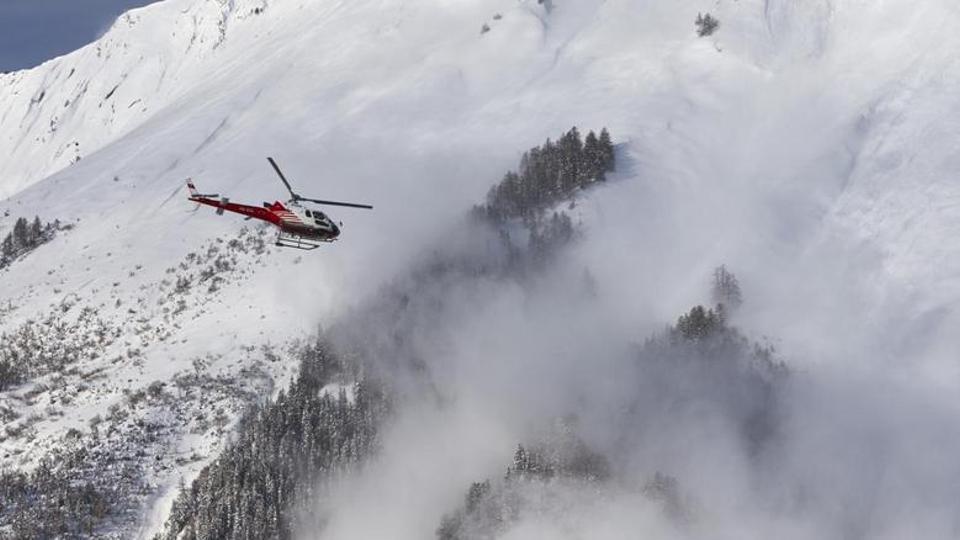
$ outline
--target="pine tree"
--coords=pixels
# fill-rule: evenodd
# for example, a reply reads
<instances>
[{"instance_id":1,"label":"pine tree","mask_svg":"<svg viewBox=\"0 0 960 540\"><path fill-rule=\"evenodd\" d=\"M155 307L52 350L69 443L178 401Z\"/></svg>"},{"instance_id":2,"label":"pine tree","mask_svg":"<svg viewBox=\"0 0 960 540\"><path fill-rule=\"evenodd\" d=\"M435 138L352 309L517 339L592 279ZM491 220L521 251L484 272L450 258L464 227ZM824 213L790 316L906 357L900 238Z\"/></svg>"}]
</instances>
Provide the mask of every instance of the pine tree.
<instances>
[{"instance_id":1,"label":"pine tree","mask_svg":"<svg viewBox=\"0 0 960 540\"><path fill-rule=\"evenodd\" d=\"M734 311L738 309L742 303L742 293L737 279L735 275L727 270L724 264L714 269L712 291L713 301L727 310Z\"/></svg>"},{"instance_id":2,"label":"pine tree","mask_svg":"<svg viewBox=\"0 0 960 540\"><path fill-rule=\"evenodd\" d=\"M38 246L43 240L43 236L44 228L38 216L36 216L30 227L28 234L28 246L32 248Z\"/></svg>"},{"instance_id":3,"label":"pine tree","mask_svg":"<svg viewBox=\"0 0 960 540\"><path fill-rule=\"evenodd\" d=\"M548 138L545 142L542 148L543 178L543 197L540 202L545 203L558 199L562 191L558 154L556 145Z\"/></svg>"},{"instance_id":4,"label":"pine tree","mask_svg":"<svg viewBox=\"0 0 960 540\"><path fill-rule=\"evenodd\" d=\"M591 130L586 136L584 144L584 167L588 181L601 181L605 180L605 167L604 156L600 146L599 141L595 133Z\"/></svg>"},{"instance_id":5,"label":"pine tree","mask_svg":"<svg viewBox=\"0 0 960 540\"><path fill-rule=\"evenodd\" d=\"M607 129L603 127L598 140L604 171L609 172L613 172L615 169L615 158L614 147L612 143L611 137Z\"/></svg>"},{"instance_id":6,"label":"pine tree","mask_svg":"<svg viewBox=\"0 0 960 540\"><path fill-rule=\"evenodd\" d=\"M467 493L465 503L465 509L468 513L476 510L485 496L491 491L491 485L488 479L483 482L476 482L472 483Z\"/></svg>"},{"instance_id":7,"label":"pine tree","mask_svg":"<svg viewBox=\"0 0 960 540\"><path fill-rule=\"evenodd\" d=\"M21 217L16 220L13 231L13 236L14 248L18 251L28 246L28 223L26 219Z\"/></svg>"},{"instance_id":8,"label":"pine tree","mask_svg":"<svg viewBox=\"0 0 960 540\"><path fill-rule=\"evenodd\" d=\"M560 138L558 145L558 152L560 176L560 194L564 196L580 184L581 178L581 168L583 145L579 132L576 127L574 127Z\"/></svg>"},{"instance_id":9,"label":"pine tree","mask_svg":"<svg viewBox=\"0 0 960 540\"><path fill-rule=\"evenodd\" d=\"M699 37L704 37L713 34L719 26L719 21L710 14L703 15L698 13L697 19L695 21L695 25L697 29L697 33Z\"/></svg>"},{"instance_id":10,"label":"pine tree","mask_svg":"<svg viewBox=\"0 0 960 540\"><path fill-rule=\"evenodd\" d=\"M712 310L707 310L702 305L697 305L687 314L680 316L676 325L675 330L684 338L691 340L705 339L723 328L723 317Z\"/></svg>"},{"instance_id":11,"label":"pine tree","mask_svg":"<svg viewBox=\"0 0 960 540\"><path fill-rule=\"evenodd\" d=\"M511 476L511 472L515 474L522 474L528 470L529 466L529 458L526 451L522 445L519 445L515 452L512 467L508 468L507 477Z\"/></svg>"},{"instance_id":12,"label":"pine tree","mask_svg":"<svg viewBox=\"0 0 960 540\"><path fill-rule=\"evenodd\" d=\"M0 267L2 267L9 263L16 255L12 235L8 234L0 245Z\"/></svg>"}]
</instances>

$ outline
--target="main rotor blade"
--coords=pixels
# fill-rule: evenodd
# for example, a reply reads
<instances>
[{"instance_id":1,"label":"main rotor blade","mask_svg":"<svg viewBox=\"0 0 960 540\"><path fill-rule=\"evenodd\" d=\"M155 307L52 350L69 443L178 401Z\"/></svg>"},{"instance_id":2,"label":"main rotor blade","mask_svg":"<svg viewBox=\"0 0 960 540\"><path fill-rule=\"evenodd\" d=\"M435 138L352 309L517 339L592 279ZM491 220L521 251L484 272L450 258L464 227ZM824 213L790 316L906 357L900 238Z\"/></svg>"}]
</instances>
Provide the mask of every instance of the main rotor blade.
<instances>
[{"instance_id":1,"label":"main rotor blade","mask_svg":"<svg viewBox=\"0 0 960 540\"><path fill-rule=\"evenodd\" d=\"M287 180L277 164L272 157L266 157L294 199L300 199L300 196L295 193L292 189L291 185Z\"/></svg>"},{"instance_id":2,"label":"main rotor blade","mask_svg":"<svg viewBox=\"0 0 960 540\"><path fill-rule=\"evenodd\" d=\"M369 205L353 203L342 202L303 198L301 197L300 200L312 202L317 204L326 205L349 207L367 209L373 209L373 206Z\"/></svg>"}]
</instances>

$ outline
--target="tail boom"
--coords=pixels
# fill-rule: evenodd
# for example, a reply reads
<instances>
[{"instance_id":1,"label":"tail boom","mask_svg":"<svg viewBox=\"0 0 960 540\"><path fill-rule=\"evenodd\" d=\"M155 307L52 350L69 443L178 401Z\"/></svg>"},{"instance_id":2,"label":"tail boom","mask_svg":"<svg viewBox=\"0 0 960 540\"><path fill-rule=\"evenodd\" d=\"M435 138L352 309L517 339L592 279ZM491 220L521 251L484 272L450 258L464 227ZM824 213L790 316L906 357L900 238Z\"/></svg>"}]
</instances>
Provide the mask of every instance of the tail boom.
<instances>
[{"instance_id":1,"label":"tail boom","mask_svg":"<svg viewBox=\"0 0 960 540\"><path fill-rule=\"evenodd\" d=\"M280 217L269 209L255 206L234 203L230 202L226 197L218 198L219 194L200 194L191 180L187 180L187 185L189 192L189 200L201 204L213 207L217 210L217 214L222 214L226 211L241 214L248 217L265 221L272 223L276 225L280 225L281 221Z\"/></svg>"}]
</instances>

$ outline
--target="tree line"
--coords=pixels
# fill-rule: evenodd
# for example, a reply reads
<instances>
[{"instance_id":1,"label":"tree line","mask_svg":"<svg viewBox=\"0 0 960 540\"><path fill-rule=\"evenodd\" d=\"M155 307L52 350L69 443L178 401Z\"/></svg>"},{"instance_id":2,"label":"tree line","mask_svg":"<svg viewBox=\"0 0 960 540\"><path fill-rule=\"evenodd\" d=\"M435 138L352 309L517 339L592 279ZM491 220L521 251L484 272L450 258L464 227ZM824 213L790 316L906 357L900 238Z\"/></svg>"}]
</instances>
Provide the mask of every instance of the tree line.
<instances>
[{"instance_id":1,"label":"tree line","mask_svg":"<svg viewBox=\"0 0 960 540\"><path fill-rule=\"evenodd\" d=\"M6 267L19 257L28 252L53 239L57 231L71 229L69 225L64 226L57 220L51 223L42 223L39 217L35 216L33 221L29 222L26 218L21 217L17 219L11 232L6 235L0 243L0 269Z\"/></svg>"},{"instance_id":2,"label":"tree line","mask_svg":"<svg viewBox=\"0 0 960 540\"><path fill-rule=\"evenodd\" d=\"M297 532L299 519L318 502L318 486L324 477L336 471L344 471L367 455L376 443L376 424L387 408L383 394L369 381L358 379L353 385L351 395L343 388L335 393L320 391L327 385L345 374L346 367L325 341L320 340L302 351L299 375L287 391L281 391L277 398L255 406L243 416L237 430L237 437L216 460L203 469L191 486L183 487L173 506L164 530L156 540L189 540L230 538L273 539L291 538Z\"/></svg>"},{"instance_id":3,"label":"tree line","mask_svg":"<svg viewBox=\"0 0 960 540\"><path fill-rule=\"evenodd\" d=\"M615 170L615 152L609 132L604 127L598 136L591 130L583 140L578 129L573 127L555 142L548 138L542 146L536 146L523 154L517 171L508 171L501 181L490 189L486 198L486 203L475 208L475 212L495 220L518 218L527 218L570 196L577 190L597 182L605 181L607 173Z\"/></svg>"},{"instance_id":4,"label":"tree line","mask_svg":"<svg viewBox=\"0 0 960 540\"><path fill-rule=\"evenodd\" d=\"M565 426L548 440L530 446L518 445L513 459L502 478L472 483L464 496L463 504L452 512L444 515L435 533L436 540L469 540L483 538L498 538L525 513L539 511L524 495L525 488L532 487L547 490L559 483L571 487L584 487L594 491L611 477L610 463L604 456L594 451L575 435L567 432L571 426Z\"/></svg>"}]
</instances>

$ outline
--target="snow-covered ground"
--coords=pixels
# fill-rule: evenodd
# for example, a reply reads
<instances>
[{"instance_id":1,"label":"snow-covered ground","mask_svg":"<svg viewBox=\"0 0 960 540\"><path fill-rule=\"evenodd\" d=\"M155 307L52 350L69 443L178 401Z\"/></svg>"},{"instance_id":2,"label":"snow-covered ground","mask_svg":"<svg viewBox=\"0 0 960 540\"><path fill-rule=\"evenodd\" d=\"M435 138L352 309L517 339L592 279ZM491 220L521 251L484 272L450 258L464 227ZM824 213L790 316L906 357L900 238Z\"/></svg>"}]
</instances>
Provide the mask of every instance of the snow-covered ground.
<instances>
[{"instance_id":1,"label":"snow-covered ground","mask_svg":"<svg viewBox=\"0 0 960 540\"><path fill-rule=\"evenodd\" d=\"M49 374L0 394L0 404L17 412L0 441L0 466L30 469L74 428L91 438L91 418L110 418L117 403L133 413L116 427L169 410L128 397L158 381L170 384L192 373L225 378L209 403L201 392L177 405L185 416L223 408L219 426L165 421L170 431L155 449L167 468L149 473L157 497L147 514L158 520L181 475L190 479L245 401L237 392L267 393L287 379L291 361L265 362L259 348L304 337L377 290L445 232L527 148L572 126L609 128L619 146L621 168L611 184L577 206L588 236L574 254L609 294L610 321L625 334L655 330L704 297L710 268L724 262L738 273L749 297L739 324L775 338L782 355L810 370L877 372L930 393L954 408L960 377L956 360L960 264L960 93L960 36L952 29L960 8L949 0L870 2L855 0L577 0L352 1L168 0L126 14L98 42L31 70L0 75L0 233L7 234L17 217L58 219L75 227L0 272L0 332L12 335L27 325L47 334L44 341L68 345L95 331L109 335L65 375ZM274 248L265 230L187 204L183 182L191 176L201 190L256 204L286 195L263 158L273 155L303 195L373 203L374 212L340 209L331 213L345 224L341 241L307 254ZM713 36L697 38L692 21L709 10L722 24ZM202 270L222 258L224 282L213 289Z\"/></svg>"}]
</instances>

